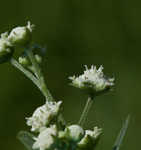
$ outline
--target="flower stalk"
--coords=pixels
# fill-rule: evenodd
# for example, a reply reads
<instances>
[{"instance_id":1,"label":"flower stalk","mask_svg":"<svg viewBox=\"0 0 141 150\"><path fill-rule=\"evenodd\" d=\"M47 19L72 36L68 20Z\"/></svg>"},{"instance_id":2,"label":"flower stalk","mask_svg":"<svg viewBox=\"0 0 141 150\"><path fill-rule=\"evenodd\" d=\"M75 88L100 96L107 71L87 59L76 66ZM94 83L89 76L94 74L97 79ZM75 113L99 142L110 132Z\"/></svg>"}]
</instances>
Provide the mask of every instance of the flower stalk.
<instances>
[{"instance_id":1,"label":"flower stalk","mask_svg":"<svg viewBox=\"0 0 141 150\"><path fill-rule=\"evenodd\" d=\"M43 73L42 75L41 69L38 64L33 54L32 50L27 49L26 51L27 55L31 61L33 69L37 79L38 79L38 80L40 84L40 89L45 97L47 99L45 100L52 101L53 101L53 97L52 96L47 88L44 78Z\"/></svg>"},{"instance_id":2,"label":"flower stalk","mask_svg":"<svg viewBox=\"0 0 141 150\"><path fill-rule=\"evenodd\" d=\"M81 126L83 126L85 122L88 115L90 109L93 103L93 99L90 97L89 96L85 106L79 121L78 124Z\"/></svg>"}]
</instances>

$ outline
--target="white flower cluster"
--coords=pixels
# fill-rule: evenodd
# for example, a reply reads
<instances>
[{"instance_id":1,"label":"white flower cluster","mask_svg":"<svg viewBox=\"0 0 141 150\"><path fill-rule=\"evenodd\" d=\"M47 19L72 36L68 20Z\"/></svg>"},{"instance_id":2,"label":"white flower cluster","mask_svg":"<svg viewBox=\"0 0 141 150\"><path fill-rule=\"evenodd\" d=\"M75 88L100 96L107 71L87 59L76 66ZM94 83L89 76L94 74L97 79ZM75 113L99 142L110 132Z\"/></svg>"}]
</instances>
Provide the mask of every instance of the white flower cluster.
<instances>
[{"instance_id":1,"label":"white flower cluster","mask_svg":"<svg viewBox=\"0 0 141 150\"><path fill-rule=\"evenodd\" d=\"M32 116L33 117L27 118L27 125L31 126L31 128L32 126L31 131L35 131L39 132L45 128L46 128L47 124L48 126L49 124L52 120L53 119L58 115L62 101L56 102L48 102L47 100L46 104L45 104L42 106L36 109Z\"/></svg>"},{"instance_id":2,"label":"white flower cluster","mask_svg":"<svg viewBox=\"0 0 141 150\"><path fill-rule=\"evenodd\" d=\"M78 88L85 89L91 89L95 92L100 92L105 90L113 86L114 84L114 78L106 78L102 70L103 70L103 68L101 65L98 70L97 68L96 70L96 66L93 66L93 64L89 70L87 66L85 66L86 68L87 69L83 72L85 73L77 77L76 76L70 77L69 78L71 81L72 79L72 85Z\"/></svg>"},{"instance_id":3,"label":"white flower cluster","mask_svg":"<svg viewBox=\"0 0 141 150\"><path fill-rule=\"evenodd\" d=\"M33 27L34 26L29 23L31 22L28 22L27 26L19 27L14 28L10 33L6 32L1 34L0 43L0 63L2 63L8 61L11 57L14 51L14 47L20 45L20 46L24 46L29 44L31 40L31 34Z\"/></svg>"}]
</instances>

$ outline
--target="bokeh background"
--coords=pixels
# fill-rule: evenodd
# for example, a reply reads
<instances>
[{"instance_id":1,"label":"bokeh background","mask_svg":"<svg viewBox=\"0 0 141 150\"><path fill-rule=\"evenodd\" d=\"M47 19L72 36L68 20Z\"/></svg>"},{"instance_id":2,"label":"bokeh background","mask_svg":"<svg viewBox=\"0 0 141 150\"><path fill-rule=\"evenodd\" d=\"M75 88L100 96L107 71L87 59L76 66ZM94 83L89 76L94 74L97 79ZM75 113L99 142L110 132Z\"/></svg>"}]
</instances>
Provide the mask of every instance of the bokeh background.
<instances>
[{"instance_id":1,"label":"bokeh background","mask_svg":"<svg viewBox=\"0 0 141 150\"><path fill-rule=\"evenodd\" d=\"M119 0L117 1L109 0L28 0L2 0L0 3L0 31L1 33L9 30L18 25L25 25L28 20L29 20L36 25L33 38L36 43L47 46L47 52L43 68L48 87L56 100L63 100L64 110L63 110L66 120L71 123L77 123L87 98L82 92L68 85L69 81L68 76L81 73L85 64L89 66L93 64L98 66L102 64L105 67L104 71L107 75L116 77L116 85L114 91L97 98L89 114L85 128L92 128L96 125L103 128L104 133L97 149L98 150L108 150L112 149L113 144L123 122L128 114L132 116L129 129L122 145L121 150L133 150L140 149L141 129L141 103L140 99L141 83L141 13L141 1L137 0ZM44 98L35 86L20 72L7 63L0 66L0 148L3 150L25 150L24 146L16 139L17 133L21 130L30 130L26 125L25 117L29 117L36 108L44 103Z\"/></svg>"}]
</instances>

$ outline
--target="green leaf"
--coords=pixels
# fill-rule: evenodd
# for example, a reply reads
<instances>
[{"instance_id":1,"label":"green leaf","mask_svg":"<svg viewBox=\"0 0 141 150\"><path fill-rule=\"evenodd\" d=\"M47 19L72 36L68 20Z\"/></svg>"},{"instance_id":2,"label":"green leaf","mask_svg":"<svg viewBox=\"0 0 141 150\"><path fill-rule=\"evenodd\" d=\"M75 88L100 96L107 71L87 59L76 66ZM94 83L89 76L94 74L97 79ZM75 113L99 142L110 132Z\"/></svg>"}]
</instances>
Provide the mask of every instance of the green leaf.
<instances>
[{"instance_id":1,"label":"green leaf","mask_svg":"<svg viewBox=\"0 0 141 150\"><path fill-rule=\"evenodd\" d=\"M118 136L117 137L117 138L113 147L113 150L119 150L125 135L129 124L130 119L130 115L128 115L120 131Z\"/></svg>"},{"instance_id":2,"label":"green leaf","mask_svg":"<svg viewBox=\"0 0 141 150\"><path fill-rule=\"evenodd\" d=\"M35 142L34 137L33 135L25 131L20 131L18 134L17 138L22 142L20 143L24 143L23 144L27 149L28 150L33 150L32 147L34 143Z\"/></svg>"}]
</instances>

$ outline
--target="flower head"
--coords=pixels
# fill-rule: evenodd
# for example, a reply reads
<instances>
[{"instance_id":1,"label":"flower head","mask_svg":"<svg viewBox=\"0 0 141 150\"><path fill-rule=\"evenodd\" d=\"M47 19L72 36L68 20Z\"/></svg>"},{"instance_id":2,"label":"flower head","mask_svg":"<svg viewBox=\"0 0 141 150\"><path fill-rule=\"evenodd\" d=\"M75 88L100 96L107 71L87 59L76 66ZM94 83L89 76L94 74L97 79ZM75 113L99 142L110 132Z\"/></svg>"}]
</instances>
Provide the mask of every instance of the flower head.
<instances>
[{"instance_id":1,"label":"flower head","mask_svg":"<svg viewBox=\"0 0 141 150\"><path fill-rule=\"evenodd\" d=\"M86 69L83 74L77 77L76 76L70 77L69 78L71 81L72 79L72 84L70 85L74 85L72 86L82 89L88 89L92 91L93 93L98 94L100 92L102 92L110 88L114 85L114 78L109 78L105 77L105 76L102 70L103 70L103 68L101 65L98 70L97 68L96 70L96 66L93 66L93 64L89 70L87 66L86 67L85 65Z\"/></svg>"},{"instance_id":2,"label":"flower head","mask_svg":"<svg viewBox=\"0 0 141 150\"><path fill-rule=\"evenodd\" d=\"M60 107L62 103L62 101L56 102L48 102L47 100L46 104L45 104L42 106L36 109L32 116L33 117L27 118L27 125L32 126L31 131L35 131L39 132L48 126L51 121L57 116L58 116L59 110L60 112Z\"/></svg>"},{"instance_id":3,"label":"flower head","mask_svg":"<svg viewBox=\"0 0 141 150\"><path fill-rule=\"evenodd\" d=\"M50 149L50 148L55 142L55 138L53 137L57 136L57 129L55 125L50 126L52 127L47 128L40 132L39 136L36 138L35 139L35 143L33 145L33 149L46 150Z\"/></svg>"}]
</instances>

